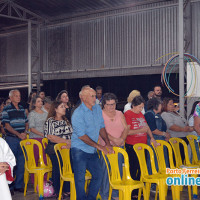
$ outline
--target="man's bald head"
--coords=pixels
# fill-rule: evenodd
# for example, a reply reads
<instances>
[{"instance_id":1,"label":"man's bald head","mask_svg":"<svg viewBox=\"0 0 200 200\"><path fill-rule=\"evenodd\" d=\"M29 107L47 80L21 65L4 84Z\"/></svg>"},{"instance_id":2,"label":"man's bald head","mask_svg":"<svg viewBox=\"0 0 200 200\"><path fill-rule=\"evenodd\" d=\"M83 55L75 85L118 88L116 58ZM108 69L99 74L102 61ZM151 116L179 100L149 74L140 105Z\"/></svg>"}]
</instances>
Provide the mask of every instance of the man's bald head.
<instances>
[{"instance_id":1,"label":"man's bald head","mask_svg":"<svg viewBox=\"0 0 200 200\"><path fill-rule=\"evenodd\" d=\"M79 97L81 100L82 102L82 92L86 89L91 87L88 85L86 85L82 87L80 92L79 93Z\"/></svg>"},{"instance_id":2,"label":"man's bald head","mask_svg":"<svg viewBox=\"0 0 200 200\"><path fill-rule=\"evenodd\" d=\"M96 94L95 90L89 87L85 88L81 91L81 98L84 103L88 108L92 108L92 106L94 106L96 102Z\"/></svg>"}]
</instances>

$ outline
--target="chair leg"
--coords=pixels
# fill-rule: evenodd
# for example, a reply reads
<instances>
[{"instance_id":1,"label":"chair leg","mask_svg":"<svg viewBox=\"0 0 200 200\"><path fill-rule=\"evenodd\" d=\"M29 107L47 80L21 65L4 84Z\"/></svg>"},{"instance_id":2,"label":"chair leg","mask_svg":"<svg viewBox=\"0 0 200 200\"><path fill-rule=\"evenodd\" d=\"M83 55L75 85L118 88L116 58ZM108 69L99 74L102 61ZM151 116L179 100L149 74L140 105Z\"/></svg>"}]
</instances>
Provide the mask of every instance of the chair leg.
<instances>
[{"instance_id":1,"label":"chair leg","mask_svg":"<svg viewBox=\"0 0 200 200\"><path fill-rule=\"evenodd\" d=\"M123 191L121 190L119 190L119 200L123 199ZM111 192L111 194L112 194L112 193Z\"/></svg>"},{"instance_id":2,"label":"chair leg","mask_svg":"<svg viewBox=\"0 0 200 200\"><path fill-rule=\"evenodd\" d=\"M158 185L156 183L156 191L155 196L155 200L157 200L158 194Z\"/></svg>"},{"instance_id":3,"label":"chair leg","mask_svg":"<svg viewBox=\"0 0 200 200\"><path fill-rule=\"evenodd\" d=\"M172 186L171 185L172 195L173 200L180 200L180 186Z\"/></svg>"},{"instance_id":4,"label":"chair leg","mask_svg":"<svg viewBox=\"0 0 200 200\"><path fill-rule=\"evenodd\" d=\"M132 190L125 189L123 192L123 200L131 200L131 198ZM120 198L119 200L121 200Z\"/></svg>"},{"instance_id":5,"label":"chair leg","mask_svg":"<svg viewBox=\"0 0 200 200\"><path fill-rule=\"evenodd\" d=\"M142 199L141 198L142 188L139 188L138 196L138 200Z\"/></svg>"},{"instance_id":6,"label":"chair leg","mask_svg":"<svg viewBox=\"0 0 200 200\"><path fill-rule=\"evenodd\" d=\"M111 200L112 191L112 187L110 185L109 194L108 200Z\"/></svg>"},{"instance_id":7,"label":"chair leg","mask_svg":"<svg viewBox=\"0 0 200 200\"><path fill-rule=\"evenodd\" d=\"M143 192L143 196L144 200L148 200L147 197L147 195L145 187L142 188Z\"/></svg>"},{"instance_id":8,"label":"chair leg","mask_svg":"<svg viewBox=\"0 0 200 200\"><path fill-rule=\"evenodd\" d=\"M76 200L76 190L75 183L76 182L72 181L70 183L70 200Z\"/></svg>"},{"instance_id":9,"label":"chair leg","mask_svg":"<svg viewBox=\"0 0 200 200\"><path fill-rule=\"evenodd\" d=\"M168 189L168 185L166 185L165 188L166 192L165 196L167 197Z\"/></svg>"},{"instance_id":10,"label":"chair leg","mask_svg":"<svg viewBox=\"0 0 200 200\"><path fill-rule=\"evenodd\" d=\"M160 180L159 185L159 200L166 200L165 191L165 180Z\"/></svg>"},{"instance_id":11,"label":"chair leg","mask_svg":"<svg viewBox=\"0 0 200 200\"><path fill-rule=\"evenodd\" d=\"M36 188L38 184L38 176L35 172L34 177L34 192L37 193L37 192Z\"/></svg>"},{"instance_id":12,"label":"chair leg","mask_svg":"<svg viewBox=\"0 0 200 200\"><path fill-rule=\"evenodd\" d=\"M193 185L192 187L193 191L193 198L196 199L197 199L198 195L197 189L197 185ZM192 175L192 177L197 178L199 176L195 175Z\"/></svg>"},{"instance_id":13,"label":"chair leg","mask_svg":"<svg viewBox=\"0 0 200 200\"><path fill-rule=\"evenodd\" d=\"M39 195L39 199L43 199L44 189L43 191L44 177L44 173L40 172L38 174L38 185Z\"/></svg>"},{"instance_id":14,"label":"chair leg","mask_svg":"<svg viewBox=\"0 0 200 200\"><path fill-rule=\"evenodd\" d=\"M24 175L24 181L25 185L24 192L24 196L26 196L27 188L27 186L29 178L29 174L27 170L25 170Z\"/></svg>"},{"instance_id":15,"label":"chair leg","mask_svg":"<svg viewBox=\"0 0 200 200\"><path fill-rule=\"evenodd\" d=\"M191 200L191 186L188 186L188 194L189 200Z\"/></svg>"},{"instance_id":16,"label":"chair leg","mask_svg":"<svg viewBox=\"0 0 200 200\"><path fill-rule=\"evenodd\" d=\"M59 196L58 200L61 200L63 187L63 183L64 183L63 179L60 178L60 187ZM70 186L70 188L71 188L71 187Z\"/></svg>"},{"instance_id":17,"label":"chair leg","mask_svg":"<svg viewBox=\"0 0 200 200\"><path fill-rule=\"evenodd\" d=\"M150 190L151 184L150 183L146 183L146 199L148 200L150 195Z\"/></svg>"}]
</instances>

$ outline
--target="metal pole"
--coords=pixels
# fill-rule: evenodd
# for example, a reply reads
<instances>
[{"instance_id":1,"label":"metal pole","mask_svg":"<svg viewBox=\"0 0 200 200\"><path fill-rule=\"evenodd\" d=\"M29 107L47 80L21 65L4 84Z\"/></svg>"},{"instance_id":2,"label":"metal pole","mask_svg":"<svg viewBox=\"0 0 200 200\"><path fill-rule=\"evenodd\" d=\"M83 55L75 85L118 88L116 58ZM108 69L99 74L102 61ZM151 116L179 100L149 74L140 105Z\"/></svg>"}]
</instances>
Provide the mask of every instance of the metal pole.
<instances>
[{"instance_id":1,"label":"metal pole","mask_svg":"<svg viewBox=\"0 0 200 200\"><path fill-rule=\"evenodd\" d=\"M180 97L179 95L180 110L180 114L181 116L185 116L184 101L184 47L183 28L183 0L179 0L179 91Z\"/></svg>"},{"instance_id":2,"label":"metal pole","mask_svg":"<svg viewBox=\"0 0 200 200\"><path fill-rule=\"evenodd\" d=\"M41 56L41 50L40 52L41 48L41 45L40 47L41 42L40 37L40 25L38 25L37 30L37 39L38 45L37 43L38 49L38 60L39 58L38 62L37 77L37 92L41 91L40 90L40 81L41 83L40 78L41 80L40 67L42 66L41 62L42 60L40 56Z\"/></svg>"},{"instance_id":3,"label":"metal pole","mask_svg":"<svg viewBox=\"0 0 200 200\"><path fill-rule=\"evenodd\" d=\"M29 95L32 89L31 76L31 21L29 21L28 24L28 95Z\"/></svg>"}]
</instances>

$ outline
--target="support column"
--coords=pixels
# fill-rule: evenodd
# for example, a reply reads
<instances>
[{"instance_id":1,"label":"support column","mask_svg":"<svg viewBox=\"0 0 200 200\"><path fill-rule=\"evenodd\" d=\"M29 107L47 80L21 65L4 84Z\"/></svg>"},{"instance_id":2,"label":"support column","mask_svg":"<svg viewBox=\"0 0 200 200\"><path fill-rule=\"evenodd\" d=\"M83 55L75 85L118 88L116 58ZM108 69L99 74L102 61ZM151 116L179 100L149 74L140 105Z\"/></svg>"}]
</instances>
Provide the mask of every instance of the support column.
<instances>
[{"instance_id":1,"label":"support column","mask_svg":"<svg viewBox=\"0 0 200 200\"><path fill-rule=\"evenodd\" d=\"M39 50L41 50L41 46L40 33L40 26L39 24L37 29L38 43L38 63L37 78L37 92L41 91L40 90L41 76L41 72L40 72L42 64L41 56L39 55L41 55L41 51Z\"/></svg>"},{"instance_id":2,"label":"support column","mask_svg":"<svg viewBox=\"0 0 200 200\"><path fill-rule=\"evenodd\" d=\"M32 90L31 74L31 23L29 20L28 25L28 96Z\"/></svg>"},{"instance_id":3,"label":"support column","mask_svg":"<svg viewBox=\"0 0 200 200\"><path fill-rule=\"evenodd\" d=\"M183 35L184 29L183 24L184 20L183 15L183 0L179 0L179 96L180 110L180 114L181 116L185 116L184 101L184 39Z\"/></svg>"}]
</instances>

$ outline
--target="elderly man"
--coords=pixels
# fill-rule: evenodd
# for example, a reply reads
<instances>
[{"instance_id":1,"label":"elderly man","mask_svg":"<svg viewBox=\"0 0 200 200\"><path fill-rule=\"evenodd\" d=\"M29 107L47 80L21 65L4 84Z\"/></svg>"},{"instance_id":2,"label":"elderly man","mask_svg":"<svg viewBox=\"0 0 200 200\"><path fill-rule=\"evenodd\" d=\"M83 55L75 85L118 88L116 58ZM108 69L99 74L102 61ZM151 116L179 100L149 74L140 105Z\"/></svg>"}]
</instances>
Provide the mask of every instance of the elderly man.
<instances>
[{"instance_id":1,"label":"elderly man","mask_svg":"<svg viewBox=\"0 0 200 200\"><path fill-rule=\"evenodd\" d=\"M112 148L108 139L107 132L106 134L104 122L102 115L102 111L99 105L95 105L96 97L96 92L92 88L88 87L81 90L82 103L74 112L72 117L72 121L73 131L71 142L71 147L72 157L74 172L77 200L95 200L99 190L101 184L102 178L102 173L101 164L97 153L97 149L104 152L105 154L113 152ZM85 182L85 172L87 168L92 175L92 179L89 188L88 195L86 196L84 188ZM99 133L107 145L102 146L97 144L99 136Z\"/></svg>"},{"instance_id":2,"label":"elderly man","mask_svg":"<svg viewBox=\"0 0 200 200\"><path fill-rule=\"evenodd\" d=\"M15 172L16 178L14 182L10 188L11 192L11 194L14 194L14 190L16 191L23 192L24 190L24 158L23 153L20 146L20 141L25 139L27 138L26 133L28 129L28 120L26 115L25 110L19 103L21 99L20 92L17 90L11 90L9 94L9 98L11 99L11 103L8 105L4 107L2 114L2 122L4 125L6 133L6 141L14 154L16 159L17 164L16 167Z\"/></svg>"}]
</instances>

